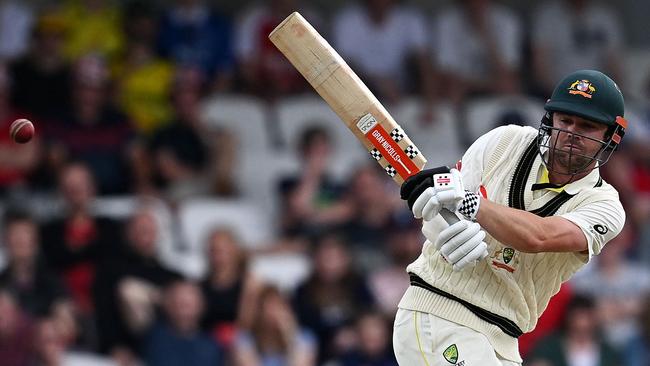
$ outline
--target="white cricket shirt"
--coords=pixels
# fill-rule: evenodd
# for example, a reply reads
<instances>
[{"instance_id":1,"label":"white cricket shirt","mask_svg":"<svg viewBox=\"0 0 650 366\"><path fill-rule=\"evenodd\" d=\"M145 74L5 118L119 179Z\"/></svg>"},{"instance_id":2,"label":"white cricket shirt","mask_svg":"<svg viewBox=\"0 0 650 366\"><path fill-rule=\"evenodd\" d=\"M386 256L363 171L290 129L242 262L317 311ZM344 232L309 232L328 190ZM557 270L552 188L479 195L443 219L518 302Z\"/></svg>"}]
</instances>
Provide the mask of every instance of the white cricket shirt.
<instances>
[{"instance_id":1,"label":"white cricket shirt","mask_svg":"<svg viewBox=\"0 0 650 366\"><path fill-rule=\"evenodd\" d=\"M601 179L596 168L589 175L564 187L565 191L573 196L558 208L554 215L566 218L581 228L588 242L588 253L523 253L503 245L488 234L485 240L488 245L489 256L474 267L454 272L428 239L424 244L421 256L407 267L407 272L415 274L431 285L483 309L513 321L524 332L532 331L553 294L558 292L561 284L566 281L595 255L599 253L604 245L621 231L625 220L625 214L615 189ZM476 191L483 185L490 201L507 206L518 199L527 211L539 210L560 193L549 190L533 192L531 188L545 169L536 147L532 150L538 132L533 127L511 126L498 127L479 138L463 155L461 173L466 190ZM419 287L410 286L399 304L400 308L427 312L484 333L499 355L511 361L522 362L518 349L517 339L506 334L494 325L482 320L459 303ZM439 216L423 224L423 230L430 239L449 225ZM519 168L525 173L515 174L519 166L528 166L530 170Z\"/></svg>"}]
</instances>

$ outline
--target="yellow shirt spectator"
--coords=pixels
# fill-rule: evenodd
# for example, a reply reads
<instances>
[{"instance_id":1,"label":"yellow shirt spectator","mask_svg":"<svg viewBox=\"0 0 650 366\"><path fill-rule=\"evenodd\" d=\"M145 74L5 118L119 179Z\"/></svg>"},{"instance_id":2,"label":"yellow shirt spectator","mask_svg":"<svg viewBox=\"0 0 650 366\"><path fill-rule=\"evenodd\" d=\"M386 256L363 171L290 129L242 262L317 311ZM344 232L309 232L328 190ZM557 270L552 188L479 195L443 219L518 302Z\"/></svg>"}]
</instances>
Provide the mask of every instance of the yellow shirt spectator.
<instances>
[{"instance_id":1,"label":"yellow shirt spectator","mask_svg":"<svg viewBox=\"0 0 650 366\"><path fill-rule=\"evenodd\" d=\"M149 62L135 66L126 65L120 68L116 74L116 78L119 89L119 101L120 105L133 121L138 131L144 134L149 134L172 118L172 113L170 105L170 93L174 72L173 65L161 59L153 59Z\"/></svg>"},{"instance_id":2,"label":"yellow shirt spectator","mask_svg":"<svg viewBox=\"0 0 650 366\"><path fill-rule=\"evenodd\" d=\"M69 0L63 7L61 11L66 22L68 31L65 52L66 56L73 60L89 53L96 53L111 60L123 50L124 39L122 31L122 21L118 7L105 1L89 0Z\"/></svg>"}]
</instances>

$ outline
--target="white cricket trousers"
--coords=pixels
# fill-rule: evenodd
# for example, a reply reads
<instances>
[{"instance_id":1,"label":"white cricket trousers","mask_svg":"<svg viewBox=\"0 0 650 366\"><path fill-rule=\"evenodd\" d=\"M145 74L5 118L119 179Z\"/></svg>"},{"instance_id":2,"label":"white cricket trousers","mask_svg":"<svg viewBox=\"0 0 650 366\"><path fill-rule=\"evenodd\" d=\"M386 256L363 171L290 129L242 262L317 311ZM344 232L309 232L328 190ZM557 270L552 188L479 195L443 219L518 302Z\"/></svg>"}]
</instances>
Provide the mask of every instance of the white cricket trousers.
<instances>
[{"instance_id":1,"label":"white cricket trousers","mask_svg":"<svg viewBox=\"0 0 650 366\"><path fill-rule=\"evenodd\" d=\"M402 309L398 309L394 325L393 340L394 351L399 365L406 366L521 366L521 364L501 358L494 350L485 336L477 331L443 319L428 313Z\"/></svg>"}]
</instances>

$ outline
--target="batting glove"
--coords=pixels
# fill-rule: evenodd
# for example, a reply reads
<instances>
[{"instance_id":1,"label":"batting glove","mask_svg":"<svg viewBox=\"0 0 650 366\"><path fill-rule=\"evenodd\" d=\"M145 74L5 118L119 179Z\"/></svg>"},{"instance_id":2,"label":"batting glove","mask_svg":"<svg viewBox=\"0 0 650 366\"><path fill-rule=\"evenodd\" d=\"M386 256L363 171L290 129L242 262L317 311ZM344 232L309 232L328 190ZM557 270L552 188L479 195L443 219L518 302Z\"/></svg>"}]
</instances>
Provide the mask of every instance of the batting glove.
<instances>
[{"instance_id":1,"label":"batting glove","mask_svg":"<svg viewBox=\"0 0 650 366\"><path fill-rule=\"evenodd\" d=\"M451 169L449 172L433 174L429 182L430 185L414 200L411 210L416 218L422 218L426 221L433 219L443 207L451 211L456 211L465 195L459 170Z\"/></svg>"},{"instance_id":2,"label":"batting glove","mask_svg":"<svg viewBox=\"0 0 650 366\"><path fill-rule=\"evenodd\" d=\"M448 227L441 231L435 242L435 246L447 262L451 264L454 271L458 271L468 266L473 266L479 261L488 256L487 245L484 241L485 233L478 223L472 222L466 220L462 220Z\"/></svg>"}]
</instances>

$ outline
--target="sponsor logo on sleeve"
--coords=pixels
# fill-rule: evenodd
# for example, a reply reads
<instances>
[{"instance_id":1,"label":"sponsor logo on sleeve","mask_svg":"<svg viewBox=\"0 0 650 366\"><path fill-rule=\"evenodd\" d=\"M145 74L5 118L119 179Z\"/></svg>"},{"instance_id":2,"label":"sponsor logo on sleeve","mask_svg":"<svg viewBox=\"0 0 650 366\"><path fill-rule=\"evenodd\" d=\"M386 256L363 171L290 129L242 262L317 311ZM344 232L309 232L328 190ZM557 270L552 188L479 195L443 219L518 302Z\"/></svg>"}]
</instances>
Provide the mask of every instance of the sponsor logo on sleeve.
<instances>
[{"instance_id":1,"label":"sponsor logo on sleeve","mask_svg":"<svg viewBox=\"0 0 650 366\"><path fill-rule=\"evenodd\" d=\"M601 235L605 235L608 231L608 230L607 226L601 224L597 224L593 226L593 227L596 232Z\"/></svg>"}]
</instances>

